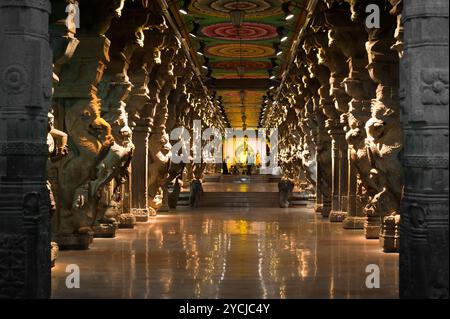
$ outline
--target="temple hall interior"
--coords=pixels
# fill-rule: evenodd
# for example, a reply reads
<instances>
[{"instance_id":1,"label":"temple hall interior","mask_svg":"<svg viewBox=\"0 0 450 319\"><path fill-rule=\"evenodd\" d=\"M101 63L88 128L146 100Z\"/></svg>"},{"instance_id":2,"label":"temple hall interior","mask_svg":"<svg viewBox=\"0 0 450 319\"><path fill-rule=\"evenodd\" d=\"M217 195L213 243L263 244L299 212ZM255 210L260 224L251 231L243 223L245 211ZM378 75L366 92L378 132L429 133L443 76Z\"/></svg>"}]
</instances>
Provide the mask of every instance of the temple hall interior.
<instances>
[{"instance_id":1,"label":"temple hall interior","mask_svg":"<svg viewBox=\"0 0 450 319\"><path fill-rule=\"evenodd\" d=\"M448 113L449 105L448 34L449 0L15 0L0 0L0 298L138 299L361 299L448 298Z\"/></svg>"}]
</instances>

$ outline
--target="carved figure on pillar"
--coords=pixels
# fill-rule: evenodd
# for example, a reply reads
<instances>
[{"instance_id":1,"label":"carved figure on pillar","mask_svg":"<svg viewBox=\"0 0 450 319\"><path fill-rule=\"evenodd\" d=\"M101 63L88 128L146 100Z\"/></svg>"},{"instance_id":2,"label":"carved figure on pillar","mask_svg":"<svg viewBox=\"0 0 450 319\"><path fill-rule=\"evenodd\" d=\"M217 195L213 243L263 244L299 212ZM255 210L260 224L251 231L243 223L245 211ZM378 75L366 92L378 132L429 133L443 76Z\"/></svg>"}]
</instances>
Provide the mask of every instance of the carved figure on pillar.
<instances>
[{"instance_id":1,"label":"carved figure on pillar","mask_svg":"<svg viewBox=\"0 0 450 319\"><path fill-rule=\"evenodd\" d=\"M371 117L365 125L367 135L366 146L372 169L370 176L377 188L376 195L370 197L369 202L365 208L368 218L367 231L378 231L374 221L381 219L381 241L384 251L398 251L398 243L399 208L403 189L403 171L399 158L399 154L402 149L403 135L400 120L398 88L399 84L398 69L398 54L390 48L395 44L394 32L397 24L396 18L385 11L381 18L383 27L379 29L368 29L369 39L366 44L366 48L369 62L368 69L370 77L377 85L376 98L372 100L371 111Z\"/></svg>"}]
</instances>

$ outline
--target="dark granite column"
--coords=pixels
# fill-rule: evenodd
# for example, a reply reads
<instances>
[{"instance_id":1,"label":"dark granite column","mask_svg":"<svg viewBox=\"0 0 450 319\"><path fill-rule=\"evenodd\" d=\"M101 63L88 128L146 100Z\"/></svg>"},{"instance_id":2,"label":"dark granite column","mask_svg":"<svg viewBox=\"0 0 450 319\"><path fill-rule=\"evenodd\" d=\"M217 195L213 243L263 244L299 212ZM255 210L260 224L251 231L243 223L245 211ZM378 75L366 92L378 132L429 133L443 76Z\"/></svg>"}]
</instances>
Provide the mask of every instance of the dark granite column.
<instances>
[{"instance_id":1,"label":"dark granite column","mask_svg":"<svg viewBox=\"0 0 450 319\"><path fill-rule=\"evenodd\" d=\"M404 54L401 64L401 84L400 95L405 139L403 159L402 163L405 171L405 181L404 196L401 208L400 235L400 298L449 298L449 200L448 196L449 188L448 116L449 106L448 92L449 84L449 47L448 24L449 2L445 0L407 0L403 2L404 44Z\"/></svg>"},{"instance_id":2,"label":"dark granite column","mask_svg":"<svg viewBox=\"0 0 450 319\"><path fill-rule=\"evenodd\" d=\"M52 61L48 30L50 7L49 1L12 1L0 0L0 41L1 45L0 56L0 298L50 298L50 247L49 192L46 186L46 165L48 153L47 141L47 115L51 104L52 88Z\"/></svg>"}]
</instances>

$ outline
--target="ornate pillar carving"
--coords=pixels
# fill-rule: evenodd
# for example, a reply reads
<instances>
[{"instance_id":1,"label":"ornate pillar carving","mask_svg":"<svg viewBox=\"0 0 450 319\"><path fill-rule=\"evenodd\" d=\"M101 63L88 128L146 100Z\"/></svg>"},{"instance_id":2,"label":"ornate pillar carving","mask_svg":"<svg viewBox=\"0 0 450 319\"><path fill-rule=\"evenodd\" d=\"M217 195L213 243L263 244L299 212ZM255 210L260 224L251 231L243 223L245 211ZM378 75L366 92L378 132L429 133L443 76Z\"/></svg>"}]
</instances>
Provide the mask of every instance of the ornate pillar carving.
<instances>
[{"instance_id":1,"label":"ornate pillar carving","mask_svg":"<svg viewBox=\"0 0 450 319\"><path fill-rule=\"evenodd\" d=\"M109 187L108 195L109 199L108 210L111 216L116 218L121 228L133 228L136 218L131 212L131 185L130 180L131 174L130 170L131 159L135 151L135 147L132 142L132 131L129 125L128 112L126 108L126 103L133 85L128 75L128 71L135 52L144 46L145 37L144 30L151 27L154 21L149 22L150 6L147 1L133 1L125 4L121 18L114 21L106 35L111 41L110 58L104 77L99 86L99 95L102 99L102 116L111 124L113 135L117 143L126 148L126 153L122 156L127 157L126 166L123 166ZM139 54L136 58L143 58Z\"/></svg>"},{"instance_id":2,"label":"ornate pillar carving","mask_svg":"<svg viewBox=\"0 0 450 319\"><path fill-rule=\"evenodd\" d=\"M371 111L371 117L366 124L366 145L369 158L371 164L370 177L376 188L376 194L370 197L365 209L367 216L367 222L365 228L367 238L375 238L379 237L381 227L381 241L384 251L398 251L398 237L399 209L403 185L403 172L399 158L399 154L402 149L403 135L400 119L399 104L399 87L398 54L390 48L396 43L395 30L397 23L396 18L386 11L382 11L381 22L382 29L368 29L369 39L366 43L369 63L367 67L371 78L377 85L376 98L372 100ZM379 1L380 8L385 1Z\"/></svg>"},{"instance_id":3,"label":"ornate pillar carving","mask_svg":"<svg viewBox=\"0 0 450 319\"><path fill-rule=\"evenodd\" d=\"M318 169L317 176L317 181L322 194L323 205L327 204L327 209L322 212L323 217L329 217L332 207L332 190L338 191L338 175L334 175L335 179L333 179L333 160L336 160L340 157L332 157L332 139L325 127L329 128L330 122L326 122L330 119L335 119L339 118L338 112L335 108L330 92L330 73L328 68L323 65L324 60L324 50L319 50L321 43L324 47L327 42L326 33L322 33L306 39L303 45L303 49L306 54L305 59L307 59L309 75L318 81L320 87L315 91L318 92L318 97L314 100L315 104L315 112L318 131L315 141L317 148L317 165ZM337 206L339 197L335 197L335 204Z\"/></svg>"},{"instance_id":4,"label":"ornate pillar carving","mask_svg":"<svg viewBox=\"0 0 450 319\"><path fill-rule=\"evenodd\" d=\"M403 0L402 20L404 24L404 52L400 70L401 74L400 98L405 141L402 161L405 172L405 183L404 196L401 207L400 236L400 298L449 298L449 231L448 227L449 217L449 154L448 149L449 125L448 121L449 101L449 43L448 24L449 2L445 0ZM399 0L395 9L399 9Z\"/></svg>"},{"instance_id":5,"label":"ornate pillar carving","mask_svg":"<svg viewBox=\"0 0 450 319\"><path fill-rule=\"evenodd\" d=\"M371 99L375 92L375 86L371 80L366 69L368 62L365 46L367 35L363 27L364 20L360 21L360 16L352 16L354 22L351 21L351 9L346 7L339 15L327 17L327 22L334 27L329 33L330 42L339 49L347 59L349 72L342 84L347 94L351 97L348 112L341 115L341 123L345 124L346 138L349 145L348 152L349 163L348 168L348 214L343 223L343 228L356 229L363 229L365 220L363 208L367 203L367 195L372 193L369 180L370 168L369 159L364 141L366 137L364 126L370 116Z\"/></svg>"},{"instance_id":6,"label":"ornate pillar carving","mask_svg":"<svg viewBox=\"0 0 450 319\"><path fill-rule=\"evenodd\" d=\"M175 75L178 79L176 89L172 91L169 97L169 115L167 125L167 130L169 134L176 128L181 128L180 135L172 141L173 146L176 143L183 143L185 146L179 150L178 156L179 154L181 156L184 149L188 149L188 144L190 141L183 140L183 136L186 131L186 127L184 125L184 120L185 112L190 109L187 90L187 85L192 79L194 75L190 69L187 69L187 60L184 54L184 52L180 51L175 60ZM177 205L178 199L183 183L182 178L184 169L187 163L183 161L179 163L170 162L168 176L166 184L168 185L173 182L173 188L168 197L169 208L174 209Z\"/></svg>"},{"instance_id":7,"label":"ornate pillar carving","mask_svg":"<svg viewBox=\"0 0 450 319\"><path fill-rule=\"evenodd\" d=\"M348 103L350 99L342 86L342 82L348 74L348 67L346 58L334 44L330 35L336 33L335 27L332 22L339 16L346 12L339 6L334 5L332 8L323 12L323 19L322 26L316 25L313 27L316 32L323 33L316 37L319 51L318 56L320 64L328 68L330 72L330 96L334 105L334 110L328 110L327 117L326 126L332 139L332 210L329 217L331 222L342 222L347 214L348 202L348 145L345 139L344 125L340 120L340 115L344 113L348 112ZM326 40L323 35L327 33L329 34ZM327 104L330 109L332 104Z\"/></svg>"},{"instance_id":8,"label":"ornate pillar carving","mask_svg":"<svg viewBox=\"0 0 450 319\"><path fill-rule=\"evenodd\" d=\"M50 42L53 54L53 79L54 85L58 85L61 67L71 59L80 41L75 36L76 33L75 12L71 10L66 10L66 5L73 5L74 1L66 1L60 3L59 7L56 5L52 7L52 13L50 17ZM48 137L48 141L50 153L47 165L48 187L50 191L50 218L55 222L54 216L59 205L59 199L57 198L58 182L57 178L58 174L58 165L52 165L67 155L68 150L67 139L67 134L54 127L55 112L52 107L49 114ZM59 250L58 244L52 240L51 245L51 265L54 267Z\"/></svg>"},{"instance_id":9,"label":"ornate pillar carving","mask_svg":"<svg viewBox=\"0 0 450 319\"><path fill-rule=\"evenodd\" d=\"M170 93L176 86L176 78L173 72L174 67L173 60L180 48L180 44L176 38L172 35L167 35L165 42L165 48L162 57L162 62L154 68L152 74L156 83L157 87L154 93L158 94L159 104L158 104L149 141L149 188L150 206L154 211L159 210L168 211L168 196L165 182L166 182L171 154L171 145L169 140L169 136L166 131L166 126L168 115L168 98Z\"/></svg>"},{"instance_id":10,"label":"ornate pillar carving","mask_svg":"<svg viewBox=\"0 0 450 319\"><path fill-rule=\"evenodd\" d=\"M2 261L0 271L0 298L50 298L50 239L49 192L46 185L47 180L46 165L48 155L47 138L47 117L51 105L52 87L52 56L49 42L48 23L50 11L50 1L12 1L0 0L0 42L2 46L0 53L0 203L0 254Z\"/></svg>"},{"instance_id":11,"label":"ornate pillar carving","mask_svg":"<svg viewBox=\"0 0 450 319\"><path fill-rule=\"evenodd\" d=\"M57 111L56 126L69 134L69 155L62 160L58 170L58 197L61 203L55 216L54 231L55 240L62 249L87 249L91 240L93 227L97 226L99 236L114 236L116 226L112 220L105 217L105 201L104 190L109 181L117 175L116 167L122 167L124 160L121 155L124 150L122 146L115 142L110 125L101 116L101 102L97 96L97 86L101 80L106 66L109 61L108 53L110 42L104 35L108 29L114 16L120 16L123 1L102 1L94 5L90 4L80 5L84 17L78 37L80 42L71 60L62 66L59 85L55 88L54 104Z\"/></svg>"},{"instance_id":12,"label":"ornate pillar carving","mask_svg":"<svg viewBox=\"0 0 450 319\"><path fill-rule=\"evenodd\" d=\"M148 144L156 108L155 99L150 96L150 80L150 75L153 69L156 65L161 63L161 51L163 47L165 36L164 32L167 27L163 18L155 9L150 16L149 21L154 25L144 32L145 39L143 48L136 51L130 69L130 79L134 86L131 90L127 104L127 109L133 125L133 143L135 146L135 151L133 156L131 173L132 187L132 212L138 222L147 222L149 215L148 188L149 164L149 144Z\"/></svg>"}]
</instances>

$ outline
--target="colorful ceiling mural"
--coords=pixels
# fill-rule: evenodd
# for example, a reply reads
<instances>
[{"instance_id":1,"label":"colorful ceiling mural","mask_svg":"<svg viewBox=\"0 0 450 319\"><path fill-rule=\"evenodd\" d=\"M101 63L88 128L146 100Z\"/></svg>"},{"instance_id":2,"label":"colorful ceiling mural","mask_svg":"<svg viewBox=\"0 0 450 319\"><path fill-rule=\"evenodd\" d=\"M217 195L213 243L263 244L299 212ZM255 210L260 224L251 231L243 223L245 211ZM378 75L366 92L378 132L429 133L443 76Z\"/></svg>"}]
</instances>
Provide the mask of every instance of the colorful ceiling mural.
<instances>
[{"instance_id":1,"label":"colorful ceiling mural","mask_svg":"<svg viewBox=\"0 0 450 319\"><path fill-rule=\"evenodd\" d=\"M220 40L233 40L237 41L241 40L245 41L249 41L273 39L279 36L276 29L274 26L264 24L247 22L243 23L239 29L235 27L229 23L221 23L207 26L200 31L207 37L214 38Z\"/></svg>"},{"instance_id":2,"label":"colorful ceiling mural","mask_svg":"<svg viewBox=\"0 0 450 319\"><path fill-rule=\"evenodd\" d=\"M222 106L225 110L231 126L238 127L257 128L262 107L269 87L276 84L276 79L270 77L277 74L278 70L277 66L281 65L284 53L289 49L294 32L297 18L286 20L286 12L283 8L283 3L289 3L289 7L294 10L304 1L270 0L178 0L178 8L183 10L182 18L187 29L192 36L191 43L197 44L198 58L204 69L208 70L208 83L212 83L217 93L216 97L221 98ZM228 87L220 87L220 81L227 81ZM252 85L252 81L260 81L259 85ZM261 88L260 83L264 83L267 87ZM231 90L230 83L236 87Z\"/></svg>"}]
</instances>

